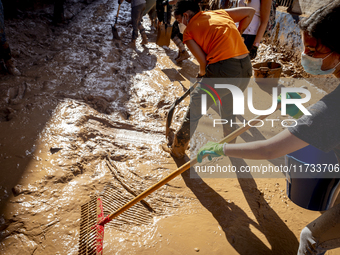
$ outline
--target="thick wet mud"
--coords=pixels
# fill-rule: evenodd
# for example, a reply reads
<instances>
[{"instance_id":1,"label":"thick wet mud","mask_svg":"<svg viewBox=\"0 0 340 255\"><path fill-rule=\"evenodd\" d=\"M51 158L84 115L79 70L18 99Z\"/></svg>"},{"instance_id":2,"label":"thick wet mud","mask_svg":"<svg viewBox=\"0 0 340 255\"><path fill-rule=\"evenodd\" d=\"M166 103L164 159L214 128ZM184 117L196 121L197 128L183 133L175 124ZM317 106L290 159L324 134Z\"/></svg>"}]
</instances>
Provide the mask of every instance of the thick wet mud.
<instances>
[{"instance_id":1,"label":"thick wet mud","mask_svg":"<svg viewBox=\"0 0 340 255\"><path fill-rule=\"evenodd\" d=\"M15 77L3 74L0 78L0 177L0 254L77 254L79 245L81 206L100 194L104 201L104 213L108 214L134 197L176 169L184 162L175 161L161 148L165 143L165 117L173 101L190 87L190 78L197 76L198 66L192 57L177 67L173 59L178 55L175 45L161 48L155 44L156 34L146 16L143 21L150 43L142 47L138 38L136 51L128 47L132 31L130 21L130 6L125 1L122 5L117 28L122 41L112 40L111 25L117 12L117 1L99 0L88 5L66 24L53 26L48 19L33 15L6 21L8 36L21 76ZM285 179L240 180L234 179L191 179L188 173L184 173L146 198L144 203L140 203L105 226L104 254L189 254L199 252L205 254L292 254L297 250L299 231L310 221L320 214L296 207L285 195ZM177 129L184 115L188 98L175 111L172 128ZM252 131L241 137L241 141L273 136L278 130L267 130L263 137L260 132ZM288 76L300 75L301 68L286 64L283 72ZM264 44L263 52L256 61L260 61L267 48ZM233 164L241 164L234 160Z\"/></svg>"}]
</instances>

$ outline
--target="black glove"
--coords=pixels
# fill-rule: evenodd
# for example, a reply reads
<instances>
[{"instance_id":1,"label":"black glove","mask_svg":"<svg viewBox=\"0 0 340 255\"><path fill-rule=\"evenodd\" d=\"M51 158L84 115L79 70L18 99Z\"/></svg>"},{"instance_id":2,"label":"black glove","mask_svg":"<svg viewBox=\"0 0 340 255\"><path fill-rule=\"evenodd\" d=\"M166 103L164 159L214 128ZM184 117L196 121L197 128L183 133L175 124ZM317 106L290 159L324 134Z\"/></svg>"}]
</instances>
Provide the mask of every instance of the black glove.
<instances>
[{"instance_id":1,"label":"black glove","mask_svg":"<svg viewBox=\"0 0 340 255\"><path fill-rule=\"evenodd\" d=\"M164 0L162 3L162 6L166 6L168 4L168 0Z\"/></svg>"},{"instance_id":2,"label":"black glove","mask_svg":"<svg viewBox=\"0 0 340 255\"><path fill-rule=\"evenodd\" d=\"M250 55L250 59L254 59L257 55L257 53L258 47L254 45L251 46L253 47L251 47L249 55Z\"/></svg>"},{"instance_id":3,"label":"black glove","mask_svg":"<svg viewBox=\"0 0 340 255\"><path fill-rule=\"evenodd\" d=\"M118 3L119 5L122 4L122 0L118 0Z\"/></svg>"}]
</instances>

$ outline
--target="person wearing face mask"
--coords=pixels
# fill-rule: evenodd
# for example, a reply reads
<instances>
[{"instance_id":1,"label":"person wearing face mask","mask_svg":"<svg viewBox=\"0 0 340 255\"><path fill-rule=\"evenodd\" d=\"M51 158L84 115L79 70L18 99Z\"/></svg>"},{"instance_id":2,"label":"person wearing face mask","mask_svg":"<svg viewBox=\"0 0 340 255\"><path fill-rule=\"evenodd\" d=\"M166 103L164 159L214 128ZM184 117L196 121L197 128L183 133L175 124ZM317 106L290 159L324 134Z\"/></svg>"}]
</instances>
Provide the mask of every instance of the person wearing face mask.
<instances>
[{"instance_id":1,"label":"person wearing face mask","mask_svg":"<svg viewBox=\"0 0 340 255\"><path fill-rule=\"evenodd\" d=\"M221 144L209 142L198 151L197 158L198 162L201 162L204 156L212 157L227 156L238 158L253 159L272 159L280 157L298 150L307 146L311 145L325 152L333 150L337 157L339 163L340 161L340 105L339 101L340 95L340 86L309 108L310 115L305 115L297 120L297 125L287 129L267 140L238 144ZM310 17L302 19L299 24L302 31L302 37L304 45L304 51L301 57L301 62L306 72L315 75L333 74L335 77L340 78L340 34L335 32L340 21L340 0L336 0L314 12ZM325 212L319 217L309 224L301 231L298 255L322 255L328 250L340 247L340 204L337 204ZM330 181L339 183L339 178L330 179Z\"/></svg>"},{"instance_id":2,"label":"person wearing face mask","mask_svg":"<svg viewBox=\"0 0 340 255\"><path fill-rule=\"evenodd\" d=\"M228 78L230 83L238 87L243 90L248 86L250 78L252 74L252 67L248 53L249 53L243 41L241 35L244 30L249 24L255 12L254 8L246 7L223 10L207 11L201 11L197 2L191 1L179 0L175 7L174 14L176 19L179 24L179 28L183 35L183 41L197 60L199 64L199 68L198 77L204 77L202 82L191 94L191 99L190 104L180 128L175 135L170 154L177 158L183 158L189 143L190 137L197 126L199 119L202 117L200 103L201 105L202 84L209 84L212 78ZM219 107L219 112L222 119L236 119L232 114L232 96L229 90L223 89L215 89L220 96L223 107ZM224 126L223 132L226 135L230 133L235 129ZM208 108L214 103L210 96L207 101ZM235 22L239 22L239 28L236 27Z\"/></svg>"}]
</instances>

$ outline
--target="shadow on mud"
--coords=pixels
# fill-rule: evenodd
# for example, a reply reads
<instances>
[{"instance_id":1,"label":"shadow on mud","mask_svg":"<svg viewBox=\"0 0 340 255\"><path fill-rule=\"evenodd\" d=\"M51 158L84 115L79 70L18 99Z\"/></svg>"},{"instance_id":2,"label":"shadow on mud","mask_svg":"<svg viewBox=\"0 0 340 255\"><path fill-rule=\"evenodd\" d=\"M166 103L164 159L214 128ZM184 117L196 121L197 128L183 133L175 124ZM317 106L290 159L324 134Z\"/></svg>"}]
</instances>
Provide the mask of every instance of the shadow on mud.
<instances>
[{"instance_id":1,"label":"shadow on mud","mask_svg":"<svg viewBox=\"0 0 340 255\"><path fill-rule=\"evenodd\" d=\"M195 178L189 177L196 172L185 171L182 175L184 181L188 188L192 191L203 206L210 211L225 233L227 239L232 246L238 253L243 255L252 254L293 254L297 252L298 246L298 241L293 233L271 207L268 205L258 189L255 180L250 176L239 176L238 181L241 187L243 193L257 221L252 220L242 209L232 202L229 202L201 179L197 175ZM264 243L252 232L251 228L255 228L263 234L264 234L270 245L271 249ZM243 159L231 159L233 165L247 165ZM182 160L175 160L178 167L179 167L189 160L187 157Z\"/></svg>"}]
</instances>

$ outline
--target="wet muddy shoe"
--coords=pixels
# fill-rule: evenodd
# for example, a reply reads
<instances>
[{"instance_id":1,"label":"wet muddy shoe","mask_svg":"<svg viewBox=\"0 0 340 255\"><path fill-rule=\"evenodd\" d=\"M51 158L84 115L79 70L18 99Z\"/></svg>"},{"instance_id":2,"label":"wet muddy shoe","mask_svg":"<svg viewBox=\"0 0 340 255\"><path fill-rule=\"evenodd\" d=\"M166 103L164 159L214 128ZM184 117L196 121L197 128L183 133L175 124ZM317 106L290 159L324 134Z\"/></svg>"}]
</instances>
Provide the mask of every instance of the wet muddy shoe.
<instances>
[{"instance_id":1,"label":"wet muddy shoe","mask_svg":"<svg viewBox=\"0 0 340 255\"><path fill-rule=\"evenodd\" d=\"M179 159L183 158L186 154L185 155L185 150L186 150L189 144L189 140L187 141L186 141L183 139L178 139L178 138L175 134L174 141L170 150L170 154L174 157Z\"/></svg>"},{"instance_id":2,"label":"wet muddy shoe","mask_svg":"<svg viewBox=\"0 0 340 255\"><path fill-rule=\"evenodd\" d=\"M141 45L149 44L148 43L148 39L145 33L143 34L142 35L142 40Z\"/></svg>"},{"instance_id":3,"label":"wet muddy shoe","mask_svg":"<svg viewBox=\"0 0 340 255\"><path fill-rule=\"evenodd\" d=\"M182 61L187 59L191 57L190 56L189 54L186 50L181 52L180 52L179 56L175 59L177 63L183 62Z\"/></svg>"},{"instance_id":4,"label":"wet muddy shoe","mask_svg":"<svg viewBox=\"0 0 340 255\"><path fill-rule=\"evenodd\" d=\"M5 61L5 65L9 74L17 76L20 76L21 74L20 72L15 66L12 59L8 59L10 60Z\"/></svg>"},{"instance_id":5,"label":"wet muddy shoe","mask_svg":"<svg viewBox=\"0 0 340 255\"><path fill-rule=\"evenodd\" d=\"M174 59L176 60L180 57L181 53L181 51L179 49L177 57Z\"/></svg>"}]
</instances>

